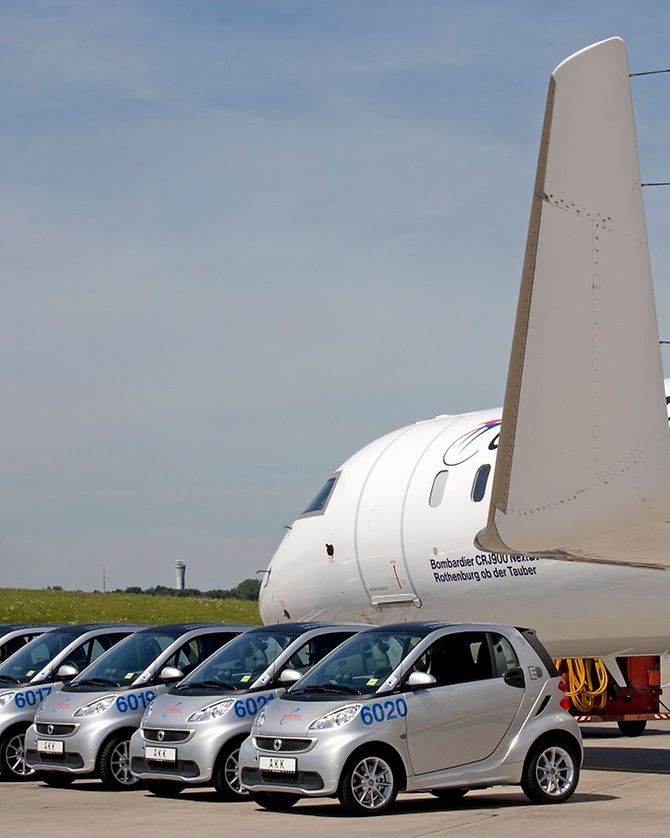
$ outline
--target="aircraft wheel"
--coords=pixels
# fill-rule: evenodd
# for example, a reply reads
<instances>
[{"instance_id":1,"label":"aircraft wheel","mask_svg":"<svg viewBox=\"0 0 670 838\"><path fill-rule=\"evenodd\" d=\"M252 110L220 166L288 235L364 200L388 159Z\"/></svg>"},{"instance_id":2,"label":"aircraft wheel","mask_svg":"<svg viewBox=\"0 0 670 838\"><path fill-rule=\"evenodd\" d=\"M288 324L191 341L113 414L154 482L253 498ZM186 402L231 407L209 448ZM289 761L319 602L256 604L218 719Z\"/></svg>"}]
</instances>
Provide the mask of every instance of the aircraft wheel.
<instances>
[{"instance_id":1,"label":"aircraft wheel","mask_svg":"<svg viewBox=\"0 0 670 838\"><path fill-rule=\"evenodd\" d=\"M173 798L178 796L184 788L183 784L175 781L163 780L143 780L143 787L153 795L164 798Z\"/></svg>"},{"instance_id":2,"label":"aircraft wheel","mask_svg":"<svg viewBox=\"0 0 670 838\"><path fill-rule=\"evenodd\" d=\"M623 735L629 737L636 737L641 735L645 731L647 724L647 720L632 720L630 721L621 721L617 722L618 728Z\"/></svg>"},{"instance_id":3,"label":"aircraft wheel","mask_svg":"<svg viewBox=\"0 0 670 838\"><path fill-rule=\"evenodd\" d=\"M77 777L70 774L58 771L39 771L39 780L51 787L58 788L65 788L71 785Z\"/></svg>"},{"instance_id":4,"label":"aircraft wheel","mask_svg":"<svg viewBox=\"0 0 670 838\"><path fill-rule=\"evenodd\" d=\"M249 796L254 802L266 809L274 811L285 811L293 807L299 800L300 796L292 793L276 792L249 791Z\"/></svg>"}]
</instances>

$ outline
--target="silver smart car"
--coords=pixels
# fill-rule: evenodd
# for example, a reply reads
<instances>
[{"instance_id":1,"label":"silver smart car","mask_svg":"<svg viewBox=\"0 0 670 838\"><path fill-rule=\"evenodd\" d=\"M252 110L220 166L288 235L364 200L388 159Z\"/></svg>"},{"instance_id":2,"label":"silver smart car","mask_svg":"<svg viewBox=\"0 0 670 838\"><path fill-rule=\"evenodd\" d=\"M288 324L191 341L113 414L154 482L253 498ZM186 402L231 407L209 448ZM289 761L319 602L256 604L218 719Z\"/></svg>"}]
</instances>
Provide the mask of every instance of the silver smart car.
<instances>
[{"instance_id":1,"label":"silver smart car","mask_svg":"<svg viewBox=\"0 0 670 838\"><path fill-rule=\"evenodd\" d=\"M0 777L4 780L28 780L34 771L25 762L24 737L40 702L86 667L100 655L133 632L138 627L110 624L86 624L60 627L45 632L26 644L0 665Z\"/></svg>"},{"instance_id":2,"label":"silver smart car","mask_svg":"<svg viewBox=\"0 0 670 838\"><path fill-rule=\"evenodd\" d=\"M29 767L40 770L43 780L49 785L65 787L81 776L98 776L107 788L126 789L136 786L139 780L130 773L128 752L130 737L139 724L144 712L156 696L167 689L167 682L176 682L224 644L250 628L245 626L205 623L189 623L144 628L120 643L60 691L46 697L26 735L26 761Z\"/></svg>"},{"instance_id":3,"label":"silver smart car","mask_svg":"<svg viewBox=\"0 0 670 838\"><path fill-rule=\"evenodd\" d=\"M256 717L251 736L240 747L241 781L258 804L271 809L290 808L301 796L337 796L346 810L359 815L381 814L393 804L398 791L429 791L446 801L455 801L470 789L502 784L520 784L528 797L539 804L564 802L576 789L582 757L581 737L576 723L566 710L563 683L535 634L530 630L483 624L409 623L369 629L347 641Z\"/></svg>"},{"instance_id":4,"label":"silver smart car","mask_svg":"<svg viewBox=\"0 0 670 838\"><path fill-rule=\"evenodd\" d=\"M233 800L249 799L239 782L238 755L240 744L249 734L252 723L258 711L275 701L277 695L341 643L364 627L360 626L305 623L286 623L279 625L257 628L239 637L210 658L183 681L156 700L146 712L140 728L132 737L130 749L131 769L155 795L169 796L177 794L187 785L213 785L222 799Z\"/></svg>"}]
</instances>

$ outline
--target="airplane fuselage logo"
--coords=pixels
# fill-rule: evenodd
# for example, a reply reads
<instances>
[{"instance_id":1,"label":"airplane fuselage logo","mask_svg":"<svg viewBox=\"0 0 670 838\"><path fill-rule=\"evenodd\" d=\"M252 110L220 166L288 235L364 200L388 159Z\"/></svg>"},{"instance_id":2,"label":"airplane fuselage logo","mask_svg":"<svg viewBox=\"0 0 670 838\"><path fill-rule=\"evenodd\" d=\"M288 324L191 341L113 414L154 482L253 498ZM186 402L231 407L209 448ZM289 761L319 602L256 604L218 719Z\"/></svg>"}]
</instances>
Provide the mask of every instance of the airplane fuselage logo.
<instances>
[{"instance_id":1,"label":"airplane fuselage logo","mask_svg":"<svg viewBox=\"0 0 670 838\"><path fill-rule=\"evenodd\" d=\"M481 440L482 436L490 432L498 430L501 424L501 420L497 419L484 422L456 439L447 449L443 457L444 464L449 467L454 467L466 462L479 452L485 440ZM488 443L488 450L497 450L499 433L495 433Z\"/></svg>"}]
</instances>

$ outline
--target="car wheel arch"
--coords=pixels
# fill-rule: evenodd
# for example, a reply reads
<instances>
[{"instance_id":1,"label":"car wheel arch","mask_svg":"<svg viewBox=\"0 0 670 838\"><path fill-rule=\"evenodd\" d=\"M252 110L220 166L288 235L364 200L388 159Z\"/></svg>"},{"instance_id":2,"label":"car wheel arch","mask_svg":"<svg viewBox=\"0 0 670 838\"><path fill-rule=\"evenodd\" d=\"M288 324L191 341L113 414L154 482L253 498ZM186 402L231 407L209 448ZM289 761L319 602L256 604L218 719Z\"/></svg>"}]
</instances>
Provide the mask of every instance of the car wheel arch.
<instances>
[{"instance_id":1,"label":"car wheel arch","mask_svg":"<svg viewBox=\"0 0 670 838\"><path fill-rule=\"evenodd\" d=\"M96 773L99 773L101 756L109 742L115 739L126 737L130 739L138 728L130 727L120 727L110 731L109 731L100 744L96 757Z\"/></svg>"},{"instance_id":2,"label":"car wheel arch","mask_svg":"<svg viewBox=\"0 0 670 838\"><path fill-rule=\"evenodd\" d=\"M564 730L550 730L544 732L533 741L528 748L524 760L523 770L525 771L529 761L534 751L545 744L545 742L550 742L562 745L574 751L577 757L580 766L583 760L583 747L580 741L572 734Z\"/></svg>"},{"instance_id":3,"label":"car wheel arch","mask_svg":"<svg viewBox=\"0 0 670 838\"><path fill-rule=\"evenodd\" d=\"M228 752L236 746L240 748L242 744L249 736L248 732L234 735L224 740L219 747L214 764L214 770L216 770L220 764L222 759L228 754Z\"/></svg>"},{"instance_id":4,"label":"car wheel arch","mask_svg":"<svg viewBox=\"0 0 670 838\"><path fill-rule=\"evenodd\" d=\"M340 780L345 773L346 769L355 761L363 757L369 753L377 754L388 761L391 766L397 774L399 790L404 790L407 785L407 768L402 756L397 749L388 743L383 741L370 740L360 745L355 749L351 753L347 758L340 773Z\"/></svg>"}]
</instances>

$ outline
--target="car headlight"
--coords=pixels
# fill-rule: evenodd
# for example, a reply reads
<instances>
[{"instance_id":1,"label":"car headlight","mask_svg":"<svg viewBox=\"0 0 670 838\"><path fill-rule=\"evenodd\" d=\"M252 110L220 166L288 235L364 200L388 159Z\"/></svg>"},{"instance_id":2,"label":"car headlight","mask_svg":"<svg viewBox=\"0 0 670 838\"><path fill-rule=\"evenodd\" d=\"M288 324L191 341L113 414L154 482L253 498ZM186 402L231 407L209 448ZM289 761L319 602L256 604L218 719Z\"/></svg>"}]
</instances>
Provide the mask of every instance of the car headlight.
<instances>
[{"instance_id":1,"label":"car headlight","mask_svg":"<svg viewBox=\"0 0 670 838\"><path fill-rule=\"evenodd\" d=\"M263 708L258 714L255 719L253 725L253 730L258 731L263 725L265 721L265 708Z\"/></svg>"},{"instance_id":2,"label":"car headlight","mask_svg":"<svg viewBox=\"0 0 670 838\"><path fill-rule=\"evenodd\" d=\"M350 722L357 716L363 706L359 703L346 705L328 713L312 722L308 727L308 730L319 730L336 728L341 726Z\"/></svg>"},{"instance_id":3,"label":"car headlight","mask_svg":"<svg viewBox=\"0 0 670 838\"><path fill-rule=\"evenodd\" d=\"M140 727L144 727L145 723L149 718L154 708L156 703L155 701L151 701L144 712L141 720Z\"/></svg>"},{"instance_id":4,"label":"car headlight","mask_svg":"<svg viewBox=\"0 0 670 838\"><path fill-rule=\"evenodd\" d=\"M219 718L227 713L232 707L234 703L234 699L226 699L209 705L202 709L191 714L186 720L188 722L197 722L213 720Z\"/></svg>"},{"instance_id":5,"label":"car headlight","mask_svg":"<svg viewBox=\"0 0 670 838\"><path fill-rule=\"evenodd\" d=\"M5 692L0 694L0 708L4 707L10 702L11 702L15 695L17 691L11 691L9 692Z\"/></svg>"},{"instance_id":6,"label":"car headlight","mask_svg":"<svg viewBox=\"0 0 670 838\"><path fill-rule=\"evenodd\" d=\"M106 695L76 710L73 715L75 717L80 717L96 715L107 710L115 703L117 696L115 695Z\"/></svg>"}]
</instances>

